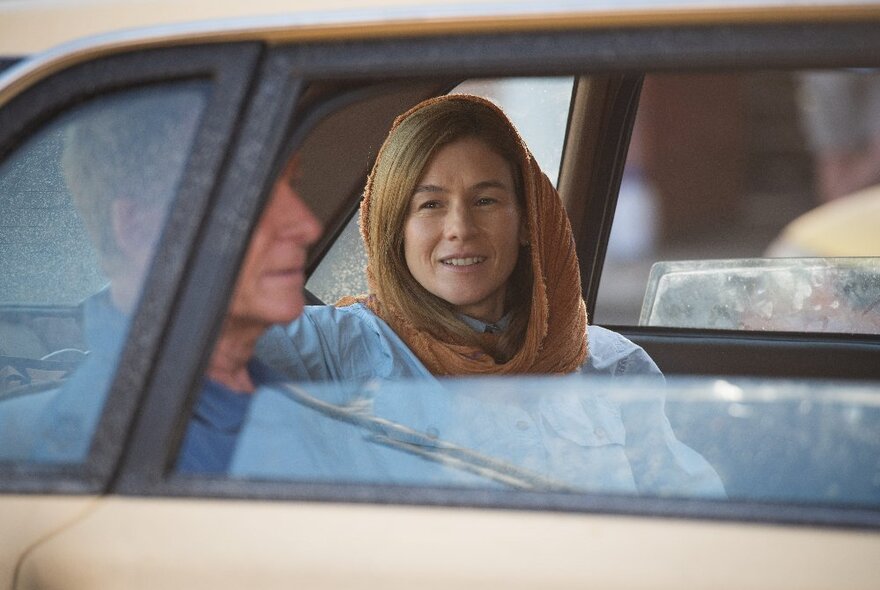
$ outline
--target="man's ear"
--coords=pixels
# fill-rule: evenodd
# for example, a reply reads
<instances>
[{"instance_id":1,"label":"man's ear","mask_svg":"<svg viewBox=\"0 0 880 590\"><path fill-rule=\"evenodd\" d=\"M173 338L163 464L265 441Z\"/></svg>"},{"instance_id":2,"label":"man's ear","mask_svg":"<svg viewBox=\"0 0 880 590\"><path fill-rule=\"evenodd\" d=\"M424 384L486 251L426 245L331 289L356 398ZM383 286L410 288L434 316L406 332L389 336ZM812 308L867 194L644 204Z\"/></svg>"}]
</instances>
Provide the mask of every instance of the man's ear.
<instances>
[{"instance_id":1,"label":"man's ear","mask_svg":"<svg viewBox=\"0 0 880 590\"><path fill-rule=\"evenodd\" d=\"M111 221L113 234L118 250L127 260L133 260L146 255L151 251L156 235L159 230L158 221L155 217L154 207L146 205L135 199L129 198L120 198L113 201L111 205Z\"/></svg>"}]
</instances>

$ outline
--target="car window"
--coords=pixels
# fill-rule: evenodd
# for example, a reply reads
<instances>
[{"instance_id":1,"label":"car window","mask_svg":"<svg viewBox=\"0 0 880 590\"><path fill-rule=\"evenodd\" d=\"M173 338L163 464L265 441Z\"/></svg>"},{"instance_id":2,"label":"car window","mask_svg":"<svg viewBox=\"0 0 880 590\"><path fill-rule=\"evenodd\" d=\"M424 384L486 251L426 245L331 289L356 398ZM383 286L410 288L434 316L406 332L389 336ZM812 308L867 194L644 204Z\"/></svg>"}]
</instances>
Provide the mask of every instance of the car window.
<instances>
[{"instance_id":1,"label":"car window","mask_svg":"<svg viewBox=\"0 0 880 590\"><path fill-rule=\"evenodd\" d=\"M502 107L517 127L544 172L557 183L574 77L551 77L547 78L473 79L458 85L452 92L486 97ZM368 289L365 276L366 258L358 228L359 216L356 212L309 278L307 288L323 302L333 303L345 296L366 293Z\"/></svg>"},{"instance_id":2,"label":"car window","mask_svg":"<svg viewBox=\"0 0 880 590\"><path fill-rule=\"evenodd\" d=\"M183 441L176 469L190 476L204 471L237 480L316 484L439 487L479 490L524 490L578 495L590 494L762 502L799 502L809 505L872 505L878 503L876 470L864 464L880 450L880 439L864 434L876 430L880 411L869 386L718 379L664 379L644 351L616 334L595 326L588 328L589 358L578 373L564 377L434 378L419 361L403 352L400 337L363 307L314 307L292 322L270 328L257 345L248 369L254 395L240 395L208 373ZM216 465L197 457L210 439L218 443L206 455L224 457ZM290 162L315 161L303 149ZM352 233L338 239L360 243L359 235Z\"/></svg>"},{"instance_id":3,"label":"car window","mask_svg":"<svg viewBox=\"0 0 880 590\"><path fill-rule=\"evenodd\" d=\"M880 234L875 230L880 220L880 72L868 68L727 74L648 75L645 79L602 274L593 320L602 324L748 330L877 334L880 330Z\"/></svg>"},{"instance_id":4,"label":"car window","mask_svg":"<svg viewBox=\"0 0 880 590\"><path fill-rule=\"evenodd\" d=\"M880 428L880 407L871 386L746 380L672 379L666 384L575 376L569 378L404 380L399 382L369 381L358 383L277 383L260 392L248 416L229 472L233 478L350 484L360 483L633 495L718 500L775 501L827 505L878 505L880 498L875 460L880 449L879 437L865 435Z\"/></svg>"},{"instance_id":5,"label":"car window","mask_svg":"<svg viewBox=\"0 0 880 590\"><path fill-rule=\"evenodd\" d=\"M122 344L168 210L176 191L207 96L207 85L200 82L180 82L120 91L89 100L56 116L19 145L0 164L0 201L3 245L0 258L0 460L32 464L78 463L85 459Z\"/></svg>"}]
</instances>

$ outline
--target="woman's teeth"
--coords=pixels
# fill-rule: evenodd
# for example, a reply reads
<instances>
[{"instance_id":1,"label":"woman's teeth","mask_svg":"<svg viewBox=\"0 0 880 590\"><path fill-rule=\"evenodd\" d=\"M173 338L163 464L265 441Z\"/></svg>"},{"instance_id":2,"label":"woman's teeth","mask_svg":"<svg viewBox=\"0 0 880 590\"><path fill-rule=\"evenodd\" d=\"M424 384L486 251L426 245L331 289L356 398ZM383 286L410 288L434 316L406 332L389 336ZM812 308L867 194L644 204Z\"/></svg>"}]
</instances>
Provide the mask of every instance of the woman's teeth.
<instances>
[{"instance_id":1,"label":"woman's teeth","mask_svg":"<svg viewBox=\"0 0 880 590\"><path fill-rule=\"evenodd\" d=\"M483 257L471 257L467 258L453 258L442 261L443 264L454 266L468 266L476 264L483 262L487 258Z\"/></svg>"}]
</instances>

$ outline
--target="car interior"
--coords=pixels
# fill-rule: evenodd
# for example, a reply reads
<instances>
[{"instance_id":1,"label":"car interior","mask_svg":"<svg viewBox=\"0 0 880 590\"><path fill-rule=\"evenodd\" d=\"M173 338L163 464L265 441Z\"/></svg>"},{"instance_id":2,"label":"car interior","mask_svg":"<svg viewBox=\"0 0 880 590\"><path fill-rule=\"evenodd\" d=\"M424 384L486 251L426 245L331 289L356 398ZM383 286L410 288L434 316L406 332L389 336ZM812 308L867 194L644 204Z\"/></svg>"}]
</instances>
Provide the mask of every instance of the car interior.
<instances>
[{"instance_id":1,"label":"car interior","mask_svg":"<svg viewBox=\"0 0 880 590\"><path fill-rule=\"evenodd\" d=\"M876 494L872 463L878 444L855 433L880 429L880 415L869 411L854 424L844 409L830 409L807 416L814 424L800 426L807 430L834 429L845 442L834 448L814 447L783 451L777 442L799 411L794 401L772 416L762 413L731 415L720 405L703 404L698 411L688 400L667 400L667 413L679 438L709 459L721 475L731 496L786 498L796 488L805 499L834 495L844 502L870 501ZM812 332L806 327L750 327L735 322L727 327L644 321L609 325L646 349L670 379L697 376L797 379L814 377L858 381L877 378L876 335L856 322L847 333ZM311 129L302 151L315 166L308 166L303 189L326 225L326 237L313 251L311 290L312 303L333 303L337 297L365 288L362 277L349 278L365 265L356 234L356 209L369 166L392 118L424 98L458 86L464 80L418 89L407 84L408 95L393 86L377 88L368 101L355 99ZM574 77L557 185L570 214L578 243L584 292L592 318L596 316L601 274L616 270L604 264L617 196L627 162L628 139L634 125L643 77L630 74ZM681 290L696 298L737 299L737 292L704 294L706 275L713 272L729 285L732 277L719 270L742 263L724 258L698 262L707 269L693 274L705 282L685 284ZM329 187L326 163L339 161L323 152L312 161L311 149L336 149L339 137L345 137L349 176L335 179L338 185ZM782 259L756 258L763 253L748 246L727 244L731 253L745 250L756 259L744 263L778 268L786 266ZM336 240L346 252L334 254L350 262L321 269L325 256ZM869 258L860 262L867 283L880 286L877 262ZM660 274L641 283L653 306ZM839 270L853 265L852 259L820 260L821 266ZM360 126L350 136L340 129L354 129L349 121L376 121L376 128ZM335 287L316 286L315 275L323 272L335 282ZM341 195L332 211L323 200L327 194ZM724 251L723 245L709 245L710 258L722 258L713 252ZM353 281L348 293L336 289L347 280ZM847 492L832 491L845 480ZM616 149L597 149L597 145L617 145ZM692 248L687 254L707 258ZM780 301L794 295L780 291ZM738 445L739 452L733 456L728 450ZM590 123L601 119L601 128ZM793 273L784 270L786 281ZM847 455L847 462L834 458Z\"/></svg>"},{"instance_id":2,"label":"car interior","mask_svg":"<svg viewBox=\"0 0 880 590\"><path fill-rule=\"evenodd\" d=\"M617 195L626 164L627 139L634 122L640 86L629 76L578 76L574 85L558 181L559 192L567 207L578 244L582 279L590 317L602 317L597 302ZM747 329L721 330L710 326L697 330L678 326L632 323L602 323L619 331L645 348L668 375L737 375L759 377L821 377L845 379L870 379L876 377L874 336L870 333L824 334L751 330ZM302 149L305 164L304 193L315 196L310 202L325 226L325 236L313 250L312 272L319 272L323 258L355 214L363 185L375 154L394 116L425 98L457 86L456 80L441 85L373 87L369 101L362 98L364 88L335 98L334 104L347 104L311 128ZM329 298L312 293L314 303L332 303L332 291ZM728 249L732 254L749 246L728 244ZM597 150L596 145L618 145L617 150ZM647 289L647 279L636 294L641 299ZM589 123L598 119L605 123L600 130ZM345 137L345 149L341 151L339 137ZM328 165L335 167L342 161L347 165L328 170ZM363 288L363 283L354 283L353 288ZM716 244L706 249L721 249Z\"/></svg>"}]
</instances>

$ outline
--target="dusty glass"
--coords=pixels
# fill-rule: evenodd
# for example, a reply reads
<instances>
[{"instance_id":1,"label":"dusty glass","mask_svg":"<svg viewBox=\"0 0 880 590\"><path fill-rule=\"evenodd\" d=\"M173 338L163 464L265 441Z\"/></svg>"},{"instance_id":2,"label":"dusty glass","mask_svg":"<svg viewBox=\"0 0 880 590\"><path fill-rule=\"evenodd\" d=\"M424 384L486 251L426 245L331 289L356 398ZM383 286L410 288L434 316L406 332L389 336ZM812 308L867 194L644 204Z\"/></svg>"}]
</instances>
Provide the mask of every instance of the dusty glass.
<instances>
[{"instance_id":1,"label":"dusty glass","mask_svg":"<svg viewBox=\"0 0 880 590\"><path fill-rule=\"evenodd\" d=\"M84 460L133 314L169 207L175 195L206 100L208 85L201 82L182 82L113 93L95 98L60 115L25 141L0 166L0 214L2 218L0 260L0 460L33 463L76 463Z\"/></svg>"},{"instance_id":2,"label":"dusty glass","mask_svg":"<svg viewBox=\"0 0 880 590\"><path fill-rule=\"evenodd\" d=\"M652 267L639 325L734 330L751 330L880 334L880 258L793 258L789 259L760 259L659 262Z\"/></svg>"},{"instance_id":3,"label":"dusty glass","mask_svg":"<svg viewBox=\"0 0 880 590\"><path fill-rule=\"evenodd\" d=\"M832 505L880 505L880 400L875 386L847 383L706 379L669 379L666 385L656 380L570 376L522 378L473 378L387 382L375 380L362 383L275 383L263 388L253 403L232 463L232 477L277 480L416 485L693 498L798 502Z\"/></svg>"}]
</instances>

